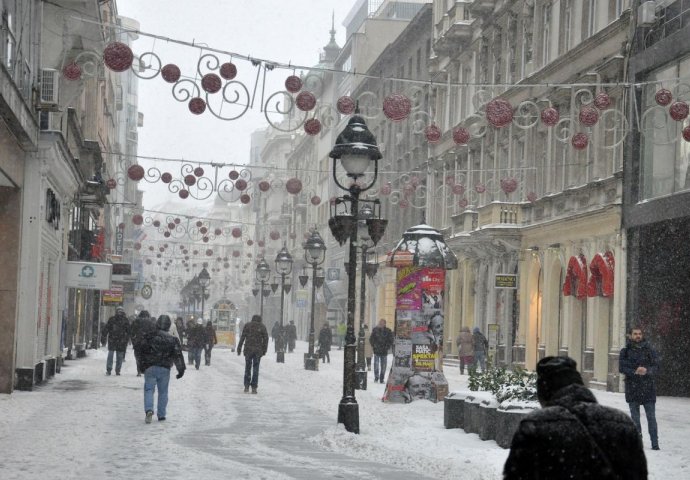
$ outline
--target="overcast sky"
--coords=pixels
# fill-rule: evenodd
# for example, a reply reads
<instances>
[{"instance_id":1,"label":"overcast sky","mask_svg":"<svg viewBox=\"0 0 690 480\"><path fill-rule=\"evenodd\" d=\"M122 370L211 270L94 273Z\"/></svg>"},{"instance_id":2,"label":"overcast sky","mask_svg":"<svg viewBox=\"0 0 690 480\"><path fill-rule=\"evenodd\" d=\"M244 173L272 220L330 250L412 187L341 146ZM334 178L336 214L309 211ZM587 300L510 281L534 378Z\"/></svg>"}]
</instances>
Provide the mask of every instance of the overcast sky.
<instances>
[{"instance_id":1,"label":"overcast sky","mask_svg":"<svg viewBox=\"0 0 690 480\"><path fill-rule=\"evenodd\" d=\"M205 44L212 48L279 62L300 65L316 65L320 50L328 43L332 14L335 13L336 40L341 47L345 42L345 28L341 25L356 0L252 0L117 0L119 14L139 21L142 32L196 44ZM198 117L190 113L186 102L178 102L173 97L170 85L159 77L139 81L139 109L144 115L144 127L139 129L139 155L182 159L245 164L249 154L251 132L268 124L259 109L261 98L261 79L253 109L236 121L219 120L208 112ZM136 56L151 50L160 57L163 64L174 63L180 67L183 76L194 76L200 53L199 49L142 36L133 46ZM168 192L161 183L151 184L141 181L141 188L152 193L144 198L144 205L150 208L164 200L177 201L177 195ZM232 59L238 69L237 80L245 84L251 93L258 70L242 59ZM283 88L284 80L292 72L275 69L266 79L266 96ZM141 160L143 167L155 166L179 176L179 165L162 162L151 163ZM221 62L230 61L230 56L218 55ZM189 199L183 203L191 206Z\"/></svg>"}]
</instances>

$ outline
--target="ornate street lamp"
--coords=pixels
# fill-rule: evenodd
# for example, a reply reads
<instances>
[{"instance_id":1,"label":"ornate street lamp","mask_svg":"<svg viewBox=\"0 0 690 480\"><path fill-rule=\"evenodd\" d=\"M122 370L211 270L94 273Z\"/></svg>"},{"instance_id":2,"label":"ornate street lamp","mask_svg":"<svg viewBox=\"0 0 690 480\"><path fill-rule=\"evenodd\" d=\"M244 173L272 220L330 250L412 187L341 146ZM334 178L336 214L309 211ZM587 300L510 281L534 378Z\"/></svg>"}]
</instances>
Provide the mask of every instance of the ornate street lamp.
<instances>
[{"instance_id":1,"label":"ornate street lamp","mask_svg":"<svg viewBox=\"0 0 690 480\"><path fill-rule=\"evenodd\" d=\"M189 284L192 297L194 302L193 314L196 315L197 313L197 304L200 300L201 290L198 279L198 275L195 275Z\"/></svg>"},{"instance_id":2,"label":"ornate street lamp","mask_svg":"<svg viewBox=\"0 0 690 480\"><path fill-rule=\"evenodd\" d=\"M206 293L206 289L209 285L211 280L210 275L205 267L204 267L198 276L198 282L201 289L201 317L203 322L204 317L204 313Z\"/></svg>"},{"instance_id":3,"label":"ornate street lamp","mask_svg":"<svg viewBox=\"0 0 690 480\"><path fill-rule=\"evenodd\" d=\"M266 283L270 277L271 273L270 267L263 257L258 264L256 268L256 278L260 285L260 290L261 295L260 300L260 315L263 321L263 306L264 298L270 293L270 289L266 288Z\"/></svg>"},{"instance_id":4,"label":"ornate street lamp","mask_svg":"<svg viewBox=\"0 0 690 480\"><path fill-rule=\"evenodd\" d=\"M315 300L317 269L318 265L322 264L325 260L326 248L325 244L322 238L315 229L303 246L305 255L305 259L312 267L312 287L311 310L310 327L308 341L309 342L308 353L304 357L305 370L318 370L318 357L315 356L314 351L315 330L314 326L315 306ZM302 276L300 276L300 282L302 282Z\"/></svg>"},{"instance_id":5,"label":"ornate street lamp","mask_svg":"<svg viewBox=\"0 0 690 480\"><path fill-rule=\"evenodd\" d=\"M285 279L292 271L293 260L285 245L277 254L275 261L276 272L281 276L281 292L280 315L280 335L276 340L278 343L277 356L276 363L284 363L284 357L287 337L286 337L283 326L284 306L284 299L285 293L290 291L292 285L285 283Z\"/></svg>"},{"instance_id":6,"label":"ornate street lamp","mask_svg":"<svg viewBox=\"0 0 690 480\"><path fill-rule=\"evenodd\" d=\"M369 189L375 184L378 173L378 160L382 158L375 137L368 129L357 108L355 113L339 136L329 156L333 159L333 179L337 186L349 193L344 198L336 201L334 207L343 202L350 202L350 215L337 215L329 220L329 226L337 241L342 245L349 238L350 242L349 253L347 319L347 327L345 340L343 396L340 402L338 412L338 423L343 423L347 431L359 434L359 410L355 395L355 345L354 324L356 293L357 233L357 218L359 210L359 195ZM337 168L338 162L353 181L348 187L338 181ZM374 164L373 178L368 184L363 178L372 160Z\"/></svg>"}]
</instances>

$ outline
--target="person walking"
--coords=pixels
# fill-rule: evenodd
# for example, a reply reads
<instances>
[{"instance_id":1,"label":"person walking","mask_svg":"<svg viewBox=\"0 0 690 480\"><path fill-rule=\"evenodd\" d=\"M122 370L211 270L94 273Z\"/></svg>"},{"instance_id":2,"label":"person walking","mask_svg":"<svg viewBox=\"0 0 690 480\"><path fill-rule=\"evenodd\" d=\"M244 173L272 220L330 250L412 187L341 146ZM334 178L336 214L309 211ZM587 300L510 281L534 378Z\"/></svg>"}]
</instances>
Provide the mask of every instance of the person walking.
<instances>
[{"instance_id":1,"label":"person walking","mask_svg":"<svg viewBox=\"0 0 690 480\"><path fill-rule=\"evenodd\" d=\"M188 331L188 346L191 359L196 369L199 370L201 359L201 353L204 347L206 338L206 332L202 324L202 319L198 318L196 322Z\"/></svg>"},{"instance_id":2,"label":"person walking","mask_svg":"<svg viewBox=\"0 0 690 480\"><path fill-rule=\"evenodd\" d=\"M328 323L324 323L319 332L318 340L319 346L319 356L322 360L322 363L325 363L327 358L329 364L330 362L330 351L332 343L332 333L330 327Z\"/></svg>"},{"instance_id":3,"label":"person walking","mask_svg":"<svg viewBox=\"0 0 690 480\"><path fill-rule=\"evenodd\" d=\"M280 343L282 337L281 333L282 329L278 321L276 321L273 326L271 330L271 337L274 343L274 348L276 353L279 351Z\"/></svg>"},{"instance_id":4,"label":"person walking","mask_svg":"<svg viewBox=\"0 0 690 480\"><path fill-rule=\"evenodd\" d=\"M488 341L487 339L478 327L474 327L473 332L473 340L474 362L474 368L480 367L483 374L486 370L486 357L488 349Z\"/></svg>"},{"instance_id":5,"label":"person walking","mask_svg":"<svg viewBox=\"0 0 690 480\"><path fill-rule=\"evenodd\" d=\"M619 362L619 372L625 375L625 398L630 410L631 417L641 437L642 431L640 417L640 406L644 407L652 449L659 450L657 422L655 416L656 391L655 386L655 377L658 372L658 354L645 339L640 327L635 326L630 329L626 346L620 351Z\"/></svg>"},{"instance_id":6,"label":"person walking","mask_svg":"<svg viewBox=\"0 0 690 480\"><path fill-rule=\"evenodd\" d=\"M168 390L171 368L174 364L178 372L175 378L179 379L184 375L186 367L179 339L168 332L171 325L170 317L162 314L156 322L156 330L152 332L146 332L140 342L140 362L144 375L144 395L145 423L151 423L154 412L153 407L155 390L158 389L158 395L156 413L159 421L164 421L166 417L168 400Z\"/></svg>"},{"instance_id":7,"label":"person walking","mask_svg":"<svg viewBox=\"0 0 690 480\"><path fill-rule=\"evenodd\" d=\"M537 397L543 408L534 411L523 418L513 437L508 457L504 466L503 480L552 479L607 479L634 480L647 478L647 464L641 441L635 425L627 415L619 410L598 404L592 392L584 386L580 373L576 369L576 362L568 357L545 357L537 363Z\"/></svg>"},{"instance_id":8,"label":"person walking","mask_svg":"<svg viewBox=\"0 0 690 480\"><path fill-rule=\"evenodd\" d=\"M186 339L185 345L187 350L187 356L188 364L193 365L194 363L193 352L189 345L189 341L190 333L195 329L196 323L194 319L191 318L187 320L185 331Z\"/></svg>"},{"instance_id":9,"label":"person walking","mask_svg":"<svg viewBox=\"0 0 690 480\"><path fill-rule=\"evenodd\" d=\"M113 356L116 355L115 371L116 375L120 375L121 367L125 358L127 345L130 337L130 325L123 307L117 306L115 315L110 317L101 333L101 345L108 345L108 352L106 364L106 375L111 375L113 364Z\"/></svg>"},{"instance_id":10,"label":"person walking","mask_svg":"<svg viewBox=\"0 0 690 480\"><path fill-rule=\"evenodd\" d=\"M394 338L392 331L386 326L386 322L384 318L381 318L378 325L373 328L369 341L372 347L374 355L374 368L375 382L384 383L384 379L386 374L387 364L387 357L389 349L393 346Z\"/></svg>"},{"instance_id":11,"label":"person walking","mask_svg":"<svg viewBox=\"0 0 690 480\"><path fill-rule=\"evenodd\" d=\"M215 327L213 325L211 320L208 320L205 329L204 357L205 359L205 365L210 367L211 361L211 353L213 348L216 343L217 345L217 339Z\"/></svg>"},{"instance_id":12,"label":"person walking","mask_svg":"<svg viewBox=\"0 0 690 480\"><path fill-rule=\"evenodd\" d=\"M289 325L286 326L286 333L288 349L288 353L292 353L294 351L296 344L297 332L296 327L293 320L290 320Z\"/></svg>"},{"instance_id":13,"label":"person walking","mask_svg":"<svg viewBox=\"0 0 690 480\"><path fill-rule=\"evenodd\" d=\"M143 372L140 361L140 352L143 339L148 334L155 332L156 328L155 323L147 310L141 310L137 316L132 322L130 331L131 333L131 340L134 352L134 354L137 366L137 376L141 376Z\"/></svg>"},{"instance_id":14,"label":"person walking","mask_svg":"<svg viewBox=\"0 0 690 480\"><path fill-rule=\"evenodd\" d=\"M367 369L367 371L371 371L371 366L373 354L373 349L371 344L369 340L371 335L370 328L369 330L368 324L364 324L363 327L365 334L365 358Z\"/></svg>"},{"instance_id":15,"label":"person walking","mask_svg":"<svg viewBox=\"0 0 690 480\"><path fill-rule=\"evenodd\" d=\"M463 374L467 365L469 371L474 362L474 355L473 338L472 334L467 326L464 326L456 339L456 344L458 348L458 356L460 364L460 373Z\"/></svg>"},{"instance_id":16,"label":"person walking","mask_svg":"<svg viewBox=\"0 0 690 480\"><path fill-rule=\"evenodd\" d=\"M261 315L253 315L251 321L243 327L236 354L241 355L244 346L245 365L244 382L244 393L248 392L251 385L251 394L257 394L260 360L267 352L268 344L268 332L262 321Z\"/></svg>"}]
</instances>

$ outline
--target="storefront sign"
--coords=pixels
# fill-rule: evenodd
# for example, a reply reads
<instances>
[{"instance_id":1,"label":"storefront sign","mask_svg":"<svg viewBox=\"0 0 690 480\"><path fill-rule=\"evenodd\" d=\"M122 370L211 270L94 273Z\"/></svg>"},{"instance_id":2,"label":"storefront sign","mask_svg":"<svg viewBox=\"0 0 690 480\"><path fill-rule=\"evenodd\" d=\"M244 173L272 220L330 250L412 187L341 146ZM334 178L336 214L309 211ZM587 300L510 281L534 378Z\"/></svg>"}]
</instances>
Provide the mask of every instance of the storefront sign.
<instances>
[{"instance_id":1,"label":"storefront sign","mask_svg":"<svg viewBox=\"0 0 690 480\"><path fill-rule=\"evenodd\" d=\"M124 223L117 227L115 234L115 251L116 255L122 255L123 251L124 239L124 230L125 226Z\"/></svg>"},{"instance_id":2,"label":"storefront sign","mask_svg":"<svg viewBox=\"0 0 690 480\"><path fill-rule=\"evenodd\" d=\"M111 289L112 264L108 263L80 262L65 262L65 284L67 287L88 289L103 290Z\"/></svg>"},{"instance_id":3,"label":"storefront sign","mask_svg":"<svg viewBox=\"0 0 690 480\"><path fill-rule=\"evenodd\" d=\"M101 297L103 305L123 304L122 303L124 299L123 286L121 285L113 284L110 290L103 290L101 293Z\"/></svg>"},{"instance_id":4,"label":"storefront sign","mask_svg":"<svg viewBox=\"0 0 690 480\"><path fill-rule=\"evenodd\" d=\"M513 289L517 289L517 275L513 274L496 274L495 279L495 288Z\"/></svg>"}]
</instances>

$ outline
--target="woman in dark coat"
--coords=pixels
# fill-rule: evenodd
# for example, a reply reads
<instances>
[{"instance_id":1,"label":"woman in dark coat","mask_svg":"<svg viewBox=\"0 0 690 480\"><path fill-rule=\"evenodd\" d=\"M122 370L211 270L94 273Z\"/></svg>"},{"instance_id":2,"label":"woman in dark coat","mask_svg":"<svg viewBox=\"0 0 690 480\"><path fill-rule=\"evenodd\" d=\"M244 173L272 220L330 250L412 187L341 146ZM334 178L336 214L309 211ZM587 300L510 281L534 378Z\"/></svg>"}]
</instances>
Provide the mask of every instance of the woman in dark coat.
<instances>
[{"instance_id":1,"label":"woman in dark coat","mask_svg":"<svg viewBox=\"0 0 690 480\"><path fill-rule=\"evenodd\" d=\"M204 345L205 365L210 367L211 356L211 352L213 347L217 342L216 330L213 326L212 321L209 320L206 325L205 330L205 341Z\"/></svg>"},{"instance_id":2,"label":"woman in dark coat","mask_svg":"<svg viewBox=\"0 0 690 480\"><path fill-rule=\"evenodd\" d=\"M324 364L328 358L328 363L330 363L330 357L329 353L331 348L332 342L332 333L330 328L328 324L324 324L320 330L318 339L319 347L319 356Z\"/></svg>"}]
</instances>

